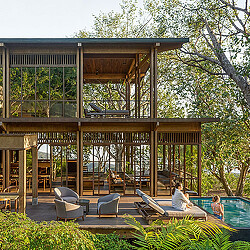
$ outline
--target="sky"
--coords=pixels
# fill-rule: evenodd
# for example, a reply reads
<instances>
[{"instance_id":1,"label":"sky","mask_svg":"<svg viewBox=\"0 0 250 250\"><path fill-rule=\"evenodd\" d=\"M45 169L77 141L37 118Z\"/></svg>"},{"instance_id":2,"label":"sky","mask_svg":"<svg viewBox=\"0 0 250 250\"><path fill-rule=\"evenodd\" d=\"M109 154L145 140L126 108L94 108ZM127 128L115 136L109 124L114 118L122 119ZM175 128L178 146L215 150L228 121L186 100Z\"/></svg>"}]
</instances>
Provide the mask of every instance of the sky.
<instances>
[{"instance_id":1,"label":"sky","mask_svg":"<svg viewBox=\"0 0 250 250\"><path fill-rule=\"evenodd\" d=\"M0 10L0 38L58 38L71 37L80 30L85 29L90 30L91 26L93 26L93 14L98 15L101 11L106 13L112 10L116 12L120 10L120 6L121 0L0 0L1 9ZM141 7L143 4L143 0L137 0Z\"/></svg>"}]
</instances>

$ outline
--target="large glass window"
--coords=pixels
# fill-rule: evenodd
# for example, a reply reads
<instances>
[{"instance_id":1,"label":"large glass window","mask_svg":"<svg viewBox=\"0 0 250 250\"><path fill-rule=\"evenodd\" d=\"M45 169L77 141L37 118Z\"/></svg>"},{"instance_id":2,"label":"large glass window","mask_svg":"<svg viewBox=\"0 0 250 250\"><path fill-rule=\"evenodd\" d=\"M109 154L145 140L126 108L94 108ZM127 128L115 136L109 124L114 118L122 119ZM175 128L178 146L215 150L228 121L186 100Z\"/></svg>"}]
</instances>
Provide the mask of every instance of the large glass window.
<instances>
[{"instance_id":1,"label":"large glass window","mask_svg":"<svg viewBox=\"0 0 250 250\"><path fill-rule=\"evenodd\" d=\"M77 108L76 103L76 85L77 79L76 68L72 67L18 67L16 68L11 68L10 73L10 84L11 88L10 93L10 110L11 116L22 117L76 117L76 112Z\"/></svg>"}]
</instances>

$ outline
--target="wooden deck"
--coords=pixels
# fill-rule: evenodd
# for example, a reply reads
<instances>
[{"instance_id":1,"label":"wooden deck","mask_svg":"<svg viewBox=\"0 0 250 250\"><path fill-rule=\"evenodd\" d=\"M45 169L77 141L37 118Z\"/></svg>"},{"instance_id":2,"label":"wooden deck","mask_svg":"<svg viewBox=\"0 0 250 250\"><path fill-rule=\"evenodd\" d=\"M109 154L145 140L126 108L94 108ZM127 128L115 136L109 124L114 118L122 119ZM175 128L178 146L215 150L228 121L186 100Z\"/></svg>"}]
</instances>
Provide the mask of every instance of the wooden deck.
<instances>
[{"instance_id":1,"label":"wooden deck","mask_svg":"<svg viewBox=\"0 0 250 250\"><path fill-rule=\"evenodd\" d=\"M90 208L89 213L85 216L85 220L77 219L76 221L81 229L84 229L94 233L110 233L115 232L126 237L131 237L131 232L134 232L133 228L129 225L126 224L123 217L125 214L129 214L135 217L144 227L148 226L147 222L138 212L134 203L141 201L141 197L123 196L121 197L119 205L119 213L117 218L114 216L104 216L99 219L96 211L97 209L97 204L98 196L85 196L85 198L90 200ZM53 196L39 196L39 205L32 205L32 197L30 196L27 197L27 206L26 210L27 216L33 220L38 221L49 221L56 220L56 213ZM220 221L213 216L208 213L208 220L211 221L216 222L219 224L225 224ZM158 198L171 198L166 196L162 197L156 197Z\"/></svg>"}]
</instances>

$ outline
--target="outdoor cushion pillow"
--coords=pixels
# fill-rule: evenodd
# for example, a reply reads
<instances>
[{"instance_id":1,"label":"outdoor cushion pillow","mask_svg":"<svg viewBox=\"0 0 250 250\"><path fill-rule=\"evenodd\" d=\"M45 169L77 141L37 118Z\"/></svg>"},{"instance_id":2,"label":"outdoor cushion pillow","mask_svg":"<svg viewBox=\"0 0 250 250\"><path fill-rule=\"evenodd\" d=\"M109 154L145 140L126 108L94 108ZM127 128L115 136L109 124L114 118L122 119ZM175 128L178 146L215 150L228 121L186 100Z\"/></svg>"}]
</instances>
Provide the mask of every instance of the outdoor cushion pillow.
<instances>
[{"instance_id":1,"label":"outdoor cushion pillow","mask_svg":"<svg viewBox=\"0 0 250 250\"><path fill-rule=\"evenodd\" d=\"M69 203L76 203L77 199L78 198L73 197L69 197L65 196L66 197L62 197L63 200Z\"/></svg>"}]
</instances>

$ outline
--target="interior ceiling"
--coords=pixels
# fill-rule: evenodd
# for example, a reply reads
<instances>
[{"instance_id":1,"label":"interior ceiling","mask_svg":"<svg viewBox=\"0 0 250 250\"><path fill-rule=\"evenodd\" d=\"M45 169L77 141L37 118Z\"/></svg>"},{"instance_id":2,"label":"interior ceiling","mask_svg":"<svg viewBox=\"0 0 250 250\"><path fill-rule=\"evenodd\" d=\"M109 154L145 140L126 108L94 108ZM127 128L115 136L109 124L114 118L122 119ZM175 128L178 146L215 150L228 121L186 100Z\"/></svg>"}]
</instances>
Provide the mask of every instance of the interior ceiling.
<instances>
[{"instance_id":1,"label":"interior ceiling","mask_svg":"<svg viewBox=\"0 0 250 250\"><path fill-rule=\"evenodd\" d=\"M114 83L119 83L125 79L131 78L131 82L135 81L134 80L133 71L135 63L136 54L84 54L84 75L85 83L105 83L111 81ZM140 71L141 77L143 77L147 71L149 67L149 59L142 66L141 64ZM142 55L142 60L143 58L147 55Z\"/></svg>"}]
</instances>

